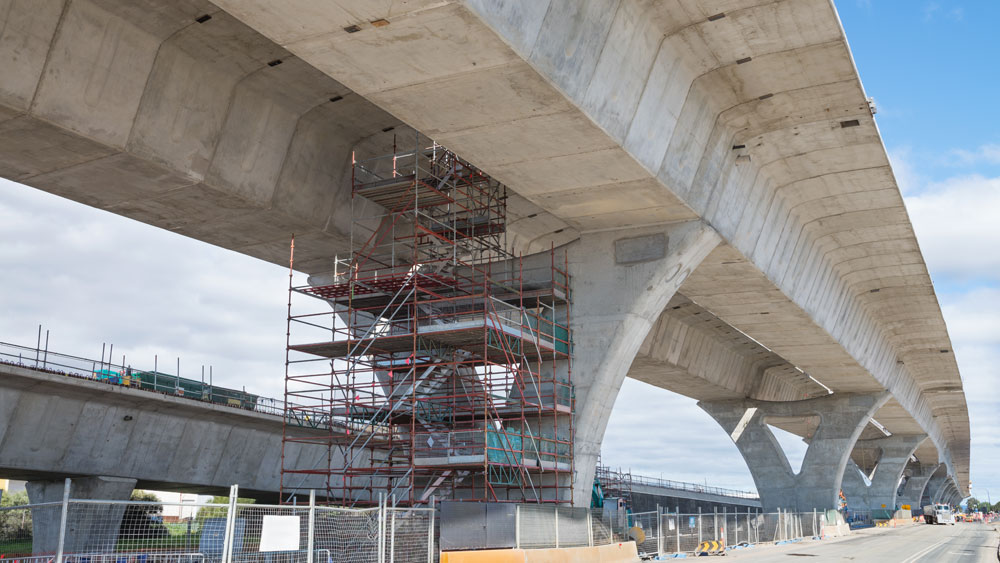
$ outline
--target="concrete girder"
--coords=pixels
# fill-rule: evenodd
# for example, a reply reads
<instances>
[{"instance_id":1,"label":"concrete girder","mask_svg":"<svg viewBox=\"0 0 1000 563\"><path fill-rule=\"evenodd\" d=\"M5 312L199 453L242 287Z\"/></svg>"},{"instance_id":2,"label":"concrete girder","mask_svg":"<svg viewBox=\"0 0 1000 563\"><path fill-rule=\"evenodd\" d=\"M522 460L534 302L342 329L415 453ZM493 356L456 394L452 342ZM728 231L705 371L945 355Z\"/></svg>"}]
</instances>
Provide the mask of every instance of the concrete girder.
<instances>
[{"instance_id":1,"label":"concrete girder","mask_svg":"<svg viewBox=\"0 0 1000 563\"><path fill-rule=\"evenodd\" d=\"M643 340L686 277L721 242L717 234L702 222L687 222L664 227L585 234L568 248L574 305L571 319L574 345L573 376L576 401L574 433L574 477L573 500L575 506L588 506L600 446L615 399Z\"/></svg>"},{"instance_id":2,"label":"concrete girder","mask_svg":"<svg viewBox=\"0 0 1000 563\"><path fill-rule=\"evenodd\" d=\"M125 512L125 505L96 504L72 509L68 511L63 549L67 553L99 553L116 544L122 519ZM53 503L51 507L31 510L33 553L55 553L59 547L61 512L59 504L64 498L65 480L28 481L26 487L30 504ZM135 479L101 476L72 478L68 498L82 500L128 501L136 483Z\"/></svg>"},{"instance_id":3,"label":"concrete girder","mask_svg":"<svg viewBox=\"0 0 1000 563\"><path fill-rule=\"evenodd\" d=\"M863 509L896 508L898 487L905 468L917 447L928 437L924 434L918 435L894 435L875 440L864 440L865 446L879 449L881 453L870 477L870 484L866 484L862 477L862 471L853 460L849 460L843 477L842 488L849 507Z\"/></svg>"},{"instance_id":4,"label":"concrete girder","mask_svg":"<svg viewBox=\"0 0 1000 563\"><path fill-rule=\"evenodd\" d=\"M856 440L878 408L889 398L887 392L872 394L835 394L813 399L789 402L769 402L746 400L710 402L704 401L697 403L719 423L735 442L753 476L765 512L780 508L799 511L836 509L844 470ZM815 432L805 438L809 444L800 472L793 471L784 452L767 426L769 418L806 418L819 417Z\"/></svg>"},{"instance_id":5,"label":"concrete girder","mask_svg":"<svg viewBox=\"0 0 1000 563\"><path fill-rule=\"evenodd\" d=\"M645 339L629 372L629 377L699 400L718 400L747 398L772 401L795 400L825 395L828 391L784 359L756 342L684 296L677 293L669 303Z\"/></svg>"}]
</instances>

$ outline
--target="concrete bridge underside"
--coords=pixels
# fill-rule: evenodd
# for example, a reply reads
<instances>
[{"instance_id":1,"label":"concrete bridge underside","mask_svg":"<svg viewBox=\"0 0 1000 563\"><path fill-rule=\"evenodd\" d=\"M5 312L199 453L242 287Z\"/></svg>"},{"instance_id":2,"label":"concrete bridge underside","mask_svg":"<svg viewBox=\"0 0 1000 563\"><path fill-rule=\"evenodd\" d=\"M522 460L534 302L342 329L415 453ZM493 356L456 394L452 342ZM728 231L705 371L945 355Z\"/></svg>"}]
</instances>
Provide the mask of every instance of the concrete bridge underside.
<instances>
[{"instance_id":1,"label":"concrete bridge underside","mask_svg":"<svg viewBox=\"0 0 1000 563\"><path fill-rule=\"evenodd\" d=\"M288 238L296 232L298 268L309 273L325 272L335 254L347 254L351 206L348 182L350 152L381 153L414 129L443 143L509 185L511 239L524 254L565 243L576 279L589 277L606 285L578 290L577 338L601 344L625 370L600 357L590 372L576 374L579 417L577 455L582 499L616 392L626 374L710 403L747 400L779 402L819 399L825 394L890 395L872 414L890 435L928 435L914 456L942 463L958 489L968 490L969 422L962 385L937 300L835 11L828 0L728 1L711 5L680 0L522 1L295 1L9 0L0 5L0 176L274 263L286 263ZM639 237L665 241L641 262L594 260L595 253L611 256L616 241ZM809 440L816 429L811 415L771 418ZM884 432L865 421L853 440ZM621 328L618 341L586 332ZM610 307L593 301L617 291Z\"/></svg>"}]
</instances>

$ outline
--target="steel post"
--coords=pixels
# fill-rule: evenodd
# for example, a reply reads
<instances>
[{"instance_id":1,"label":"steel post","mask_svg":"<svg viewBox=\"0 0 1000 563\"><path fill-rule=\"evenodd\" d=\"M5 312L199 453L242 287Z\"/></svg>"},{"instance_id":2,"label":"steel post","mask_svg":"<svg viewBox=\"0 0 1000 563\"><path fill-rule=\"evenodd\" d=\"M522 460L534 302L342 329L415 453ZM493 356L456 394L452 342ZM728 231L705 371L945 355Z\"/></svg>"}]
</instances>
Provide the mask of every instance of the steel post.
<instances>
[{"instance_id":1,"label":"steel post","mask_svg":"<svg viewBox=\"0 0 1000 563\"><path fill-rule=\"evenodd\" d=\"M59 529L57 553L55 563L63 563L65 538L67 523L71 482L71 478L66 478L64 484L63 498L61 506L60 525Z\"/></svg>"},{"instance_id":2,"label":"steel post","mask_svg":"<svg viewBox=\"0 0 1000 563\"><path fill-rule=\"evenodd\" d=\"M311 488L309 499L308 527L307 532L307 563L314 563L314 551L315 519L316 499L315 490Z\"/></svg>"}]
</instances>

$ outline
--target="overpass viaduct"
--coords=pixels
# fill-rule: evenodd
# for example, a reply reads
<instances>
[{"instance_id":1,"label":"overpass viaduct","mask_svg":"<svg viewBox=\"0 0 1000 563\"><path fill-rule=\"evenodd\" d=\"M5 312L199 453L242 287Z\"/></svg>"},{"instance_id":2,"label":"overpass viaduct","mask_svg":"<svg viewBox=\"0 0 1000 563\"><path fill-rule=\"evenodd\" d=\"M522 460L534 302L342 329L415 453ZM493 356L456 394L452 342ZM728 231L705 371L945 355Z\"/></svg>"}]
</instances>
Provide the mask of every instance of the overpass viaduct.
<instances>
[{"instance_id":1,"label":"overpass viaduct","mask_svg":"<svg viewBox=\"0 0 1000 563\"><path fill-rule=\"evenodd\" d=\"M285 264L288 237L296 232L298 269L314 275L331 270L333 256L348 254L350 154L388 152L395 138L416 130L451 148L508 186L511 241L522 254L565 244L574 277L577 405L575 501L585 502L608 416L623 378L629 376L696 398L736 442L756 480L764 508L831 508L851 461L877 482L899 484L898 476L940 472L945 497L969 490L969 423L962 384L938 303L835 9L829 0L727 1L722 2L421 0L407 2L208 0L47 0L7 2L0 39L0 174L9 179L264 260ZM793 430L810 443L803 468L796 474L766 426Z\"/></svg>"},{"instance_id":2,"label":"overpass viaduct","mask_svg":"<svg viewBox=\"0 0 1000 563\"><path fill-rule=\"evenodd\" d=\"M121 496L127 499L132 487L209 494L226 495L231 484L239 484L242 496L275 501L279 490L282 425L282 417L118 386L0 363L0 475L33 483L57 481L57 500L61 499L62 479L104 477L127 482L125 489L114 494L107 491L95 491L96 495ZM285 455L300 456L304 463L325 461L326 449L308 444L293 444ZM321 486L307 480L301 484L304 489ZM300 433L315 432L301 428Z\"/></svg>"}]
</instances>

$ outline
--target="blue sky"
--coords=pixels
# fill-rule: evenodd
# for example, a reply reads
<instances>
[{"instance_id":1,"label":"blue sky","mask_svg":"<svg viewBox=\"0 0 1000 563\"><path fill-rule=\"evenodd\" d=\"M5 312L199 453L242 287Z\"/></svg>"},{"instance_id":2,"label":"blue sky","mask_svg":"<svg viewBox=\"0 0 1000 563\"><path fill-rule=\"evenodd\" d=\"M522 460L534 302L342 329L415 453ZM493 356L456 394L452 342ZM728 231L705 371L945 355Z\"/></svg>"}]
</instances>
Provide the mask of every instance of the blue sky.
<instances>
[{"instance_id":1,"label":"blue sky","mask_svg":"<svg viewBox=\"0 0 1000 563\"><path fill-rule=\"evenodd\" d=\"M996 367L1000 365L1000 174L1000 76L997 72L995 22L1000 20L1000 2L842 0L837 3L865 88L877 100L879 124L941 302L966 386L972 420L974 494L1000 499L1000 397ZM0 341L33 344L39 322L51 331L51 349L99 358L102 342L115 343L116 357L123 352L134 366L151 366L154 354L171 365L180 356L183 375L199 377L201 365L212 365L216 383L279 397L282 385L287 270L2 180L0 184ZM623 386L605 438L604 461L650 475L736 488L753 489L751 476L730 438L689 399L630 380Z\"/></svg>"}]
</instances>

